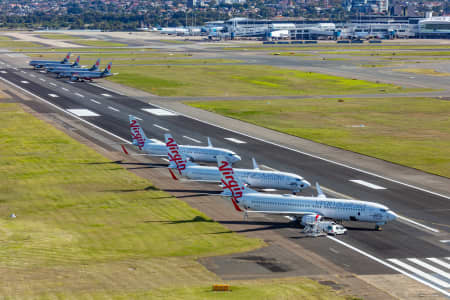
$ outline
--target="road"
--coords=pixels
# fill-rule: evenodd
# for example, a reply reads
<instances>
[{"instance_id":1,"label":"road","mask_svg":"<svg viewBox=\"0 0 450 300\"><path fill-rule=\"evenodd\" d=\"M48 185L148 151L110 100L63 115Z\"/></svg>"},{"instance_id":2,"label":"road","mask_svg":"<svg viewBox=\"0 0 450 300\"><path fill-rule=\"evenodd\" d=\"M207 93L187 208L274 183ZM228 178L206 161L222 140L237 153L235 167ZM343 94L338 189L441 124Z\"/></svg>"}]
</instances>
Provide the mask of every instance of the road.
<instances>
[{"instance_id":1,"label":"road","mask_svg":"<svg viewBox=\"0 0 450 300\"><path fill-rule=\"evenodd\" d=\"M181 112L172 112L88 83L72 83L55 79L45 74L28 69L15 67L4 60L0 67L0 79L4 82L12 85L23 92L35 95L59 108L62 113L69 113L125 140L130 140L128 125L128 115L132 114L142 119L142 125L148 136L162 140L164 133L171 132L179 143L193 144L205 144L208 135L215 146L233 149L244 159L237 167L250 167L252 157L265 166L275 169L297 173L311 182L319 181L329 196L340 196L382 203L402 216L400 220L384 226L384 231L374 231L366 224L345 224L349 231L348 235L335 238L315 239L294 238L299 235L299 230L291 226L281 227L276 233L319 255L323 258L356 274L386 274L400 272L432 288L449 297L450 279L449 269L450 259L449 245L450 207L449 195L417 188L390 180L388 174L371 174L355 168L322 159L312 154L304 153L299 149L292 149L233 131L184 116ZM287 220L265 217L266 220L283 224ZM34 105L37 111L46 109L44 105ZM311 189L302 193L308 195L316 192ZM210 190L211 186L205 185L204 190ZM336 248L340 255L330 250Z\"/></svg>"}]
</instances>

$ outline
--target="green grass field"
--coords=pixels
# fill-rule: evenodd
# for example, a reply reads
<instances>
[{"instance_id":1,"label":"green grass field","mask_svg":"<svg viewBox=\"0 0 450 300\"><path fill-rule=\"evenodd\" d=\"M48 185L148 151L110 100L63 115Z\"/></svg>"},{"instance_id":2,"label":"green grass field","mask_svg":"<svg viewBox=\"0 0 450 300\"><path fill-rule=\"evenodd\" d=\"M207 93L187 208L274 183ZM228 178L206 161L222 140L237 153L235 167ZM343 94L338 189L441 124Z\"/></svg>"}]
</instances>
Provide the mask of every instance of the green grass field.
<instances>
[{"instance_id":1,"label":"green grass field","mask_svg":"<svg viewBox=\"0 0 450 300\"><path fill-rule=\"evenodd\" d=\"M8 41L13 39L7 36L0 35L0 41Z\"/></svg>"},{"instance_id":2,"label":"green grass field","mask_svg":"<svg viewBox=\"0 0 450 300\"><path fill-rule=\"evenodd\" d=\"M110 78L109 80L144 90L153 94L164 96L231 96L304 95L310 95L378 93L407 92L412 90L389 84L383 84L315 73L265 66L141 66L136 67L119 67L114 69L121 74Z\"/></svg>"},{"instance_id":3,"label":"green grass field","mask_svg":"<svg viewBox=\"0 0 450 300\"><path fill-rule=\"evenodd\" d=\"M192 106L211 111L296 136L360 153L443 176L450 177L450 102L431 98L376 98L372 99L345 99L341 102L336 99L309 99L266 101L222 101L188 102Z\"/></svg>"},{"instance_id":4,"label":"green grass field","mask_svg":"<svg viewBox=\"0 0 450 300\"><path fill-rule=\"evenodd\" d=\"M41 45L36 43L24 41L8 40L2 40L4 39L0 40L0 48L9 48L7 49L16 48L35 48L44 47Z\"/></svg>"},{"instance_id":5,"label":"green grass field","mask_svg":"<svg viewBox=\"0 0 450 300\"><path fill-rule=\"evenodd\" d=\"M39 34L39 37L47 39L65 40L76 40L83 39L82 37L78 36L71 35L67 34Z\"/></svg>"},{"instance_id":6,"label":"green grass field","mask_svg":"<svg viewBox=\"0 0 450 300\"><path fill-rule=\"evenodd\" d=\"M75 51L78 53L93 53L102 52L106 53L127 52L134 54L138 54L145 53L148 51L155 51L151 48L138 48L140 49L123 47L124 48L89 48L53 48L45 47L47 48L33 49L14 49L14 51L21 52L30 52L34 54L60 53L63 52L71 52Z\"/></svg>"},{"instance_id":7,"label":"green grass field","mask_svg":"<svg viewBox=\"0 0 450 300\"><path fill-rule=\"evenodd\" d=\"M124 47L128 46L127 44L114 42L105 41L95 40L77 40L76 43L79 44L87 46L100 47Z\"/></svg>"},{"instance_id":8,"label":"green grass field","mask_svg":"<svg viewBox=\"0 0 450 300\"><path fill-rule=\"evenodd\" d=\"M233 281L234 292L219 294L208 291L211 284L224 282L196 261L197 257L215 255L248 250L262 246L263 242L233 233L181 201L156 188L149 182L131 173L45 123L24 112L18 104L0 104L0 134L2 141L0 152L0 240L0 295L5 298L50 299L136 299L153 298L176 299L243 299L253 295L266 299L297 299L299 294L309 299L342 299L328 288L306 279L262 281ZM16 218L8 218L11 213L16 213Z\"/></svg>"}]
</instances>

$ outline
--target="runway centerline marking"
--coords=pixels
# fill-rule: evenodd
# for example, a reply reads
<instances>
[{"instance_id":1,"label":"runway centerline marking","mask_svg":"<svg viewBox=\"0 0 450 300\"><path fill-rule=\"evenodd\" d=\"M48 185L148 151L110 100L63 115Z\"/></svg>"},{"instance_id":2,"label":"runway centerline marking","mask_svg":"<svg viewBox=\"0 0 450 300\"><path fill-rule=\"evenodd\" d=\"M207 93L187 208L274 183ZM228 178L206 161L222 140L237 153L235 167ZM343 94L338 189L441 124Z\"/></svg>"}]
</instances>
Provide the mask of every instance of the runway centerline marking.
<instances>
[{"instance_id":1,"label":"runway centerline marking","mask_svg":"<svg viewBox=\"0 0 450 300\"><path fill-rule=\"evenodd\" d=\"M201 143L202 142L198 140L190 137L188 136L183 136L183 138L193 141L197 143Z\"/></svg>"},{"instance_id":2,"label":"runway centerline marking","mask_svg":"<svg viewBox=\"0 0 450 300\"><path fill-rule=\"evenodd\" d=\"M85 96L79 93L73 93L76 95L80 97L84 98Z\"/></svg>"},{"instance_id":3,"label":"runway centerline marking","mask_svg":"<svg viewBox=\"0 0 450 300\"><path fill-rule=\"evenodd\" d=\"M140 109L151 114L158 116L175 116L178 115L170 111L162 109L156 108L144 108Z\"/></svg>"},{"instance_id":4,"label":"runway centerline marking","mask_svg":"<svg viewBox=\"0 0 450 300\"><path fill-rule=\"evenodd\" d=\"M28 84L29 82L25 80L22 80L21 83Z\"/></svg>"},{"instance_id":5,"label":"runway centerline marking","mask_svg":"<svg viewBox=\"0 0 450 300\"><path fill-rule=\"evenodd\" d=\"M247 142L234 138L224 138L224 139L238 144L242 144L247 143Z\"/></svg>"},{"instance_id":6,"label":"runway centerline marking","mask_svg":"<svg viewBox=\"0 0 450 300\"><path fill-rule=\"evenodd\" d=\"M33 74L30 74L31 77L37 77Z\"/></svg>"},{"instance_id":7,"label":"runway centerline marking","mask_svg":"<svg viewBox=\"0 0 450 300\"><path fill-rule=\"evenodd\" d=\"M425 225L410 219L400 215L398 215L398 219L408 222L415 225L423 228L427 230L431 231L435 233L439 233L440 232L439 230Z\"/></svg>"},{"instance_id":8,"label":"runway centerline marking","mask_svg":"<svg viewBox=\"0 0 450 300\"><path fill-rule=\"evenodd\" d=\"M95 100L95 99L91 99L89 100L97 104L101 104L101 102Z\"/></svg>"},{"instance_id":9,"label":"runway centerline marking","mask_svg":"<svg viewBox=\"0 0 450 300\"><path fill-rule=\"evenodd\" d=\"M80 117L95 117L100 116L100 115L90 110L86 109L67 109L67 111L71 112L71 113L76 115Z\"/></svg>"},{"instance_id":10,"label":"runway centerline marking","mask_svg":"<svg viewBox=\"0 0 450 300\"><path fill-rule=\"evenodd\" d=\"M44 82L47 81L45 79L41 78L38 79Z\"/></svg>"},{"instance_id":11,"label":"runway centerline marking","mask_svg":"<svg viewBox=\"0 0 450 300\"><path fill-rule=\"evenodd\" d=\"M62 90L67 91L69 91L67 88L63 87L62 86Z\"/></svg>"},{"instance_id":12,"label":"runway centerline marking","mask_svg":"<svg viewBox=\"0 0 450 300\"><path fill-rule=\"evenodd\" d=\"M54 83L50 82L49 84L56 87L57 85Z\"/></svg>"},{"instance_id":13,"label":"runway centerline marking","mask_svg":"<svg viewBox=\"0 0 450 300\"><path fill-rule=\"evenodd\" d=\"M349 181L368 187L377 190L385 190L386 188L380 186L363 180L349 180Z\"/></svg>"},{"instance_id":14,"label":"runway centerline marking","mask_svg":"<svg viewBox=\"0 0 450 300\"><path fill-rule=\"evenodd\" d=\"M7 72L3 70L1 70L0 73L5 74L7 74Z\"/></svg>"},{"instance_id":15,"label":"runway centerline marking","mask_svg":"<svg viewBox=\"0 0 450 300\"><path fill-rule=\"evenodd\" d=\"M108 106L108 109L118 112L120 111L120 110L110 106Z\"/></svg>"},{"instance_id":16,"label":"runway centerline marking","mask_svg":"<svg viewBox=\"0 0 450 300\"><path fill-rule=\"evenodd\" d=\"M143 119L136 116L135 117L135 118L141 121L143 121Z\"/></svg>"},{"instance_id":17,"label":"runway centerline marking","mask_svg":"<svg viewBox=\"0 0 450 300\"><path fill-rule=\"evenodd\" d=\"M105 93L104 93L100 95L103 95L101 96L108 97L112 97L112 95Z\"/></svg>"},{"instance_id":18,"label":"runway centerline marking","mask_svg":"<svg viewBox=\"0 0 450 300\"><path fill-rule=\"evenodd\" d=\"M398 259L388 259L388 261L389 261L419 276L433 283L445 288L449 288L450 284L447 283L442 280L439 279L412 266L403 262Z\"/></svg>"},{"instance_id":19,"label":"runway centerline marking","mask_svg":"<svg viewBox=\"0 0 450 300\"><path fill-rule=\"evenodd\" d=\"M163 130L165 131L169 131L170 130L157 124L153 124L153 126Z\"/></svg>"},{"instance_id":20,"label":"runway centerline marking","mask_svg":"<svg viewBox=\"0 0 450 300\"><path fill-rule=\"evenodd\" d=\"M56 94L48 94L50 97L55 98L60 97Z\"/></svg>"}]
</instances>

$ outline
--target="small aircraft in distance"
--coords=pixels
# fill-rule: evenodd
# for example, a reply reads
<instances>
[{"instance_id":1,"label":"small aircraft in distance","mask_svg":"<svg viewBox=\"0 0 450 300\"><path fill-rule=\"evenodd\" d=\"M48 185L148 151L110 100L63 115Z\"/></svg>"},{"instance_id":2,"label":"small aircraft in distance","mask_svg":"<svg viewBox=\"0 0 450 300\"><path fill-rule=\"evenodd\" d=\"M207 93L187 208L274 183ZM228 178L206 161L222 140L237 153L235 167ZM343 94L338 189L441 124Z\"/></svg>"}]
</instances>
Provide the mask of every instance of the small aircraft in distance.
<instances>
[{"instance_id":1,"label":"small aircraft in distance","mask_svg":"<svg viewBox=\"0 0 450 300\"><path fill-rule=\"evenodd\" d=\"M68 70L73 71L97 71L99 70L100 60L99 58L92 67L88 69L80 67L78 66L80 65L74 66L73 65L67 66L69 65L57 66L53 65L46 68L47 72L59 74L60 73Z\"/></svg>"},{"instance_id":2,"label":"small aircraft in distance","mask_svg":"<svg viewBox=\"0 0 450 300\"><path fill-rule=\"evenodd\" d=\"M189 161L212 162L216 162L216 155L222 155L231 163L239 162L241 159L239 155L232 151L227 149L214 147L208 137L208 146L179 145L179 149L186 157ZM131 132L133 145L137 147L144 152L151 156L156 156L167 157L167 151L166 144L157 140L147 138L146 134L135 116L129 114L129 124ZM124 145L122 145L122 148L125 153L129 154Z\"/></svg>"},{"instance_id":3,"label":"small aircraft in distance","mask_svg":"<svg viewBox=\"0 0 450 300\"><path fill-rule=\"evenodd\" d=\"M70 64L70 61L69 61L71 53L69 51L63 60L59 61L41 60L33 60L29 62L29 65L34 67L36 69L40 69L45 67L49 65L66 65Z\"/></svg>"},{"instance_id":4,"label":"small aircraft in distance","mask_svg":"<svg viewBox=\"0 0 450 300\"><path fill-rule=\"evenodd\" d=\"M218 168L220 172L223 190L222 196L231 200L236 210L245 212L245 216L249 213L254 212L268 214L285 216L298 221L304 225L309 223L313 220L320 221L325 218L342 221L354 221L375 223L375 229L380 230L381 226L390 221L393 221L399 216L387 207L379 203L356 200L338 199L327 198L317 182L316 187L318 193L318 197L312 197L288 195L270 194L258 192L244 185L238 175L237 170L233 170L232 166L221 156L218 156Z\"/></svg>"},{"instance_id":5,"label":"small aircraft in distance","mask_svg":"<svg viewBox=\"0 0 450 300\"><path fill-rule=\"evenodd\" d=\"M99 71L79 70L72 70L68 69L63 71L58 74L58 77L61 78L69 77L71 81L83 81L87 80L91 81L93 80L91 79L108 77L113 75L117 75L119 73L111 73L111 67L112 63L111 61L103 71Z\"/></svg>"},{"instance_id":6,"label":"small aircraft in distance","mask_svg":"<svg viewBox=\"0 0 450 300\"><path fill-rule=\"evenodd\" d=\"M268 170L260 170L255 160L253 158L253 169L235 169L236 177L242 182L252 187L264 189L269 189L288 190L296 193L310 186L310 183L297 174ZM217 183L221 181L221 175L219 169L214 166L202 166L186 160L184 154L179 151L179 147L176 142L170 134L165 134L165 139L170 163L169 170L174 180L178 179L173 170L182 177L190 180L197 181ZM216 157L225 157L219 155Z\"/></svg>"}]
</instances>

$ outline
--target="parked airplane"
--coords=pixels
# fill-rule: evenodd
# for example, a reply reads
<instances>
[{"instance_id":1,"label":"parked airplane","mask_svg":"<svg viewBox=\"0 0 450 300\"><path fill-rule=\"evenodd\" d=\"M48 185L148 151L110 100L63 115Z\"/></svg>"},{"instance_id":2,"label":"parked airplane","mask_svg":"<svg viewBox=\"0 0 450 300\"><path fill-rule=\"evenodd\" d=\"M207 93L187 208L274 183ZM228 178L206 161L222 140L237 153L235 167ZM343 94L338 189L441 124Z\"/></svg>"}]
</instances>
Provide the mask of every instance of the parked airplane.
<instances>
[{"instance_id":1,"label":"parked airplane","mask_svg":"<svg viewBox=\"0 0 450 300\"><path fill-rule=\"evenodd\" d=\"M111 61L107 66L104 71L100 71L78 70L66 70L58 74L60 78L69 77L70 77L70 80L75 81L82 81L86 80L93 81L91 80L95 78L99 78L108 77L116 74L114 74L110 72L112 63Z\"/></svg>"},{"instance_id":2,"label":"parked airplane","mask_svg":"<svg viewBox=\"0 0 450 300\"><path fill-rule=\"evenodd\" d=\"M99 58L92 66L92 67L88 69L80 67L79 65L73 66L74 65L68 66L53 66L53 65L47 68L47 72L59 74L59 73L70 70L71 71L97 71L99 70L100 60Z\"/></svg>"},{"instance_id":3,"label":"parked airplane","mask_svg":"<svg viewBox=\"0 0 450 300\"><path fill-rule=\"evenodd\" d=\"M292 173L273 171L260 170L254 159L253 160L254 169L235 169L236 175L242 182L253 187L267 189L291 190L295 193L300 191L305 188L309 187L310 183L302 178L302 177ZM172 170L177 170L177 172L181 177L196 181L215 182L221 182L221 175L217 167L209 166L201 166L186 160L184 154L180 151L176 142L170 134L165 134L165 139L170 162L169 169L173 179L178 179ZM218 155L218 157L222 157L226 162L224 156Z\"/></svg>"},{"instance_id":4,"label":"parked airplane","mask_svg":"<svg viewBox=\"0 0 450 300\"><path fill-rule=\"evenodd\" d=\"M78 56L76 60L71 64L59 64L59 63L55 65L56 64L48 64L43 67L46 69L47 73L49 72L49 69L56 68L61 68L66 69L75 68L79 66L80 56Z\"/></svg>"},{"instance_id":5,"label":"parked airplane","mask_svg":"<svg viewBox=\"0 0 450 300\"><path fill-rule=\"evenodd\" d=\"M220 172L223 190L222 196L231 199L236 210L241 211L245 211L246 216L248 212L254 212L286 216L298 220L304 225L311 223L312 220L319 221L325 218L343 221L355 221L375 223L376 229L390 221L396 220L397 216L395 213L385 206L377 203L355 200L337 199L327 198L321 189L318 183L316 183L316 188L318 192L318 197L311 197L288 195L267 194L255 191L248 187L243 185L243 181L239 177L237 169L233 170L232 166L221 156L218 156L218 168Z\"/></svg>"},{"instance_id":6,"label":"parked airplane","mask_svg":"<svg viewBox=\"0 0 450 300\"><path fill-rule=\"evenodd\" d=\"M42 68L48 65L57 64L62 64L60 65L69 64L71 63L69 61L71 53L69 51L63 60L59 61L40 60L33 60L29 62L29 65L33 66L36 69Z\"/></svg>"},{"instance_id":7,"label":"parked airplane","mask_svg":"<svg viewBox=\"0 0 450 300\"><path fill-rule=\"evenodd\" d=\"M216 155L222 155L231 163L239 162L241 159L236 153L230 150L226 149L214 147L208 137L208 146L202 146L180 145L179 147L181 152L191 161L212 162L216 162ZM129 115L130 128L132 137L132 143L144 152L152 156L162 156L167 157L167 151L166 144L156 140L148 139L135 116ZM128 154L125 146L122 146L123 151Z\"/></svg>"}]
</instances>

